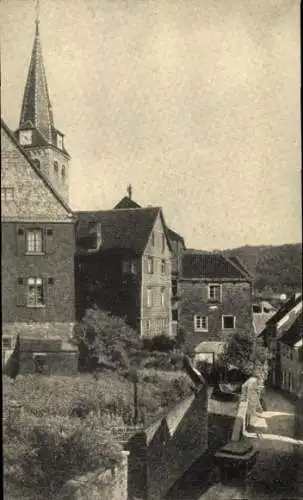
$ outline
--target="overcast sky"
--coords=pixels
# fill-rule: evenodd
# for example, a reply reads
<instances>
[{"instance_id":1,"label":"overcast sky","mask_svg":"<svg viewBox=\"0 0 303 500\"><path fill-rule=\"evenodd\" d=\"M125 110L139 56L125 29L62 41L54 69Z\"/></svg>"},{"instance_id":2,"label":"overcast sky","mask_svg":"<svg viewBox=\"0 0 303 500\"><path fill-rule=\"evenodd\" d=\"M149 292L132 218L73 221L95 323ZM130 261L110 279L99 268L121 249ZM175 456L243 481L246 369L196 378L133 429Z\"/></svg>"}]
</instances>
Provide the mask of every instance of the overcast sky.
<instances>
[{"instance_id":1,"label":"overcast sky","mask_svg":"<svg viewBox=\"0 0 303 500\"><path fill-rule=\"evenodd\" d=\"M43 54L56 125L66 136L65 144L72 157L70 172L70 203L73 210L109 209L125 195L128 183L133 184L133 198L142 205L162 206L167 224L185 237L187 246L204 249L227 248L248 244L281 244L301 241L300 142L300 51L299 0L40 0L40 25ZM2 84L2 116L13 130L17 127L34 34L35 0L1 0Z\"/></svg>"}]
</instances>

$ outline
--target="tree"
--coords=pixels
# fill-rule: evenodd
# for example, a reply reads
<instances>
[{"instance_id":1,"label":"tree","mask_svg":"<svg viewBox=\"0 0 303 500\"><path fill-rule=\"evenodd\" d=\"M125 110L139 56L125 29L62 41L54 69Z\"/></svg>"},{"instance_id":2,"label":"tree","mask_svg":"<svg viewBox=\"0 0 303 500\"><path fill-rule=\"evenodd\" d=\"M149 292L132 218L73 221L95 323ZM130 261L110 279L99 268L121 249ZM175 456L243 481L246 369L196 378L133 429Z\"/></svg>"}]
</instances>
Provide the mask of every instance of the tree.
<instances>
[{"instance_id":1,"label":"tree","mask_svg":"<svg viewBox=\"0 0 303 500\"><path fill-rule=\"evenodd\" d=\"M75 339L79 347L79 368L86 370L93 370L102 364L106 367L110 367L111 364L117 365L124 368L128 368L128 351L140 349L141 343L139 336L132 328L128 326L124 320L98 308L94 308L86 310L84 317L81 322L76 325L75 330Z\"/></svg>"},{"instance_id":2,"label":"tree","mask_svg":"<svg viewBox=\"0 0 303 500\"><path fill-rule=\"evenodd\" d=\"M236 366L242 373L248 377L251 376L255 376L264 383L267 376L267 362L268 352L266 347L265 347L261 338L256 338L254 334L250 333L240 333L236 332L226 343L223 351L218 360L218 364L221 369L224 369L230 365Z\"/></svg>"}]
</instances>

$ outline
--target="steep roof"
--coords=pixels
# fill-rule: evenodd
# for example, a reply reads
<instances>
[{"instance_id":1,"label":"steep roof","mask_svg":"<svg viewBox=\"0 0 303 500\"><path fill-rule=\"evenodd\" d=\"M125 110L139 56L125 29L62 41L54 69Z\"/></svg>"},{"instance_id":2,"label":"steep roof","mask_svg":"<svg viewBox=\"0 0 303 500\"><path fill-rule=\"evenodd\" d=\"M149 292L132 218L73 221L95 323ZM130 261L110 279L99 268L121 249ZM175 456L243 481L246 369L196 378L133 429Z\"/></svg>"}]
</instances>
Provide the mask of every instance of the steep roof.
<instances>
[{"instance_id":1,"label":"steep roof","mask_svg":"<svg viewBox=\"0 0 303 500\"><path fill-rule=\"evenodd\" d=\"M42 54L39 29L39 21L36 21L35 35L28 73L23 99L19 126L21 130L27 122L31 122L34 127L38 129L41 134L46 138L48 142L52 143L52 133L54 126L54 122L52 108L50 100L45 70Z\"/></svg>"},{"instance_id":2,"label":"steep roof","mask_svg":"<svg viewBox=\"0 0 303 500\"><path fill-rule=\"evenodd\" d=\"M220 254L214 253L208 253L196 250L186 250L182 257L182 278L193 279L244 279L250 281L252 280L248 273L237 266L229 259Z\"/></svg>"},{"instance_id":3,"label":"steep roof","mask_svg":"<svg viewBox=\"0 0 303 500\"><path fill-rule=\"evenodd\" d=\"M114 209L125 209L138 208L142 208L142 207L130 198L127 196L126 196L120 200L115 206Z\"/></svg>"},{"instance_id":4,"label":"steep roof","mask_svg":"<svg viewBox=\"0 0 303 500\"><path fill-rule=\"evenodd\" d=\"M53 186L48 179L38 167L31 161L26 153L22 147L18 143L15 136L6 124L2 118L1 120L1 127L6 133L19 151L24 157L28 163L38 176L42 179L44 183L54 196L60 203L65 209L68 213L69 211L72 215L72 211L69 206Z\"/></svg>"},{"instance_id":5,"label":"steep roof","mask_svg":"<svg viewBox=\"0 0 303 500\"><path fill-rule=\"evenodd\" d=\"M292 346L293 346L303 338L303 316L302 311L297 318L287 331L286 331L280 339L281 342L287 345Z\"/></svg>"},{"instance_id":6,"label":"steep roof","mask_svg":"<svg viewBox=\"0 0 303 500\"><path fill-rule=\"evenodd\" d=\"M177 233L176 232L169 228L167 228L167 232L169 239L171 239L173 241L181 241L185 249L185 242L182 236Z\"/></svg>"},{"instance_id":7,"label":"steep roof","mask_svg":"<svg viewBox=\"0 0 303 500\"><path fill-rule=\"evenodd\" d=\"M131 250L137 253L143 253L148 242L149 237L157 217L160 214L163 219L161 208L157 207L150 208L124 209L115 209L103 211L74 212L78 219L77 234L77 240L89 235L89 226L93 223L101 223L101 228L102 250L118 249Z\"/></svg>"},{"instance_id":8,"label":"steep roof","mask_svg":"<svg viewBox=\"0 0 303 500\"><path fill-rule=\"evenodd\" d=\"M300 294L296 294L291 297L275 314L271 317L267 323L268 326L277 324L281 319L289 313L290 313L292 309L298 305L302 300L302 295Z\"/></svg>"}]
</instances>

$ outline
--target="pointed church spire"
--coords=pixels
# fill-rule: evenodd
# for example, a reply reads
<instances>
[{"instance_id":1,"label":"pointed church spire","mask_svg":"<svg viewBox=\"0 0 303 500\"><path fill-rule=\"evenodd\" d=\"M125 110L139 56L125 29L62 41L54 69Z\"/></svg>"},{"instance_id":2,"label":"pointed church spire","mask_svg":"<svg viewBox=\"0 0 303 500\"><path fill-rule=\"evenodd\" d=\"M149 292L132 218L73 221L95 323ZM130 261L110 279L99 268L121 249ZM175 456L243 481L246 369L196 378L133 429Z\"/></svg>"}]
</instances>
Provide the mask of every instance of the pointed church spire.
<instances>
[{"instance_id":1,"label":"pointed church spire","mask_svg":"<svg viewBox=\"0 0 303 500\"><path fill-rule=\"evenodd\" d=\"M21 130L22 127L29 122L40 132L50 144L52 141L52 132L54 128L54 123L52 109L50 101L44 65L42 55L39 28L39 0L36 0L36 6L35 35L28 74L24 93L19 126Z\"/></svg>"}]
</instances>

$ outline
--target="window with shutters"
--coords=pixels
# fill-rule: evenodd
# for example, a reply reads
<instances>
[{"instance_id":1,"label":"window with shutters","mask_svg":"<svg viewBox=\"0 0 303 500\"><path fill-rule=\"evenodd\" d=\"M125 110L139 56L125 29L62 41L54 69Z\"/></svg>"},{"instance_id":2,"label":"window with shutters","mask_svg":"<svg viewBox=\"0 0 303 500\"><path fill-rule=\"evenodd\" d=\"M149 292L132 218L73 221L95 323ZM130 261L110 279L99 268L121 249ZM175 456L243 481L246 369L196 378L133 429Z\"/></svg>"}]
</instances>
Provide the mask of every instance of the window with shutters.
<instances>
[{"instance_id":1,"label":"window with shutters","mask_svg":"<svg viewBox=\"0 0 303 500\"><path fill-rule=\"evenodd\" d=\"M26 231L26 253L31 254L39 254L43 253L43 231L40 229L31 229Z\"/></svg>"},{"instance_id":2,"label":"window with shutters","mask_svg":"<svg viewBox=\"0 0 303 500\"><path fill-rule=\"evenodd\" d=\"M45 305L45 299L44 286L43 279L40 277L30 277L27 281L27 306L32 307L40 307Z\"/></svg>"}]
</instances>

